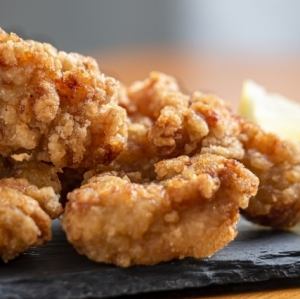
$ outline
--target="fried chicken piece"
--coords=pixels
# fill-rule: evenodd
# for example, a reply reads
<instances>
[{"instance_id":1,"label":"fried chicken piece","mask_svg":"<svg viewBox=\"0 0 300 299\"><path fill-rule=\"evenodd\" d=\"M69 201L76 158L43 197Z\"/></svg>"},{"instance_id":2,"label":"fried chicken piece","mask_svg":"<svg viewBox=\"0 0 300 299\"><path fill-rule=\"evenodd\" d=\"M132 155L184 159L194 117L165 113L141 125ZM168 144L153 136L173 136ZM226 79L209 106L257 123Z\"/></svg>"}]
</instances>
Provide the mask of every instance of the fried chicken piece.
<instances>
[{"instance_id":1,"label":"fried chicken piece","mask_svg":"<svg viewBox=\"0 0 300 299\"><path fill-rule=\"evenodd\" d=\"M257 175L260 180L260 184L258 192L256 196L250 200L249 207L242 212L248 219L257 223L277 228L290 228L297 224L300 220L300 147L282 140L274 134L265 132L257 126L241 119L241 129L242 127L241 139L246 150L245 158L242 161L248 169Z\"/></svg>"},{"instance_id":2,"label":"fried chicken piece","mask_svg":"<svg viewBox=\"0 0 300 299\"><path fill-rule=\"evenodd\" d=\"M29 184L27 180L21 179L8 178L0 180L0 257L6 262L14 258L32 246L40 245L51 239L51 218L55 218L59 216L62 211L58 196L51 187L36 188L36 186Z\"/></svg>"},{"instance_id":3,"label":"fried chicken piece","mask_svg":"<svg viewBox=\"0 0 300 299\"><path fill-rule=\"evenodd\" d=\"M20 162L10 159L1 157L0 161L0 257L6 262L12 259L32 246L37 246L51 239L51 219L57 218L62 212L62 207L59 201L59 193L61 189L60 183L56 172L53 166L41 162L33 161L25 161Z\"/></svg>"},{"instance_id":4,"label":"fried chicken piece","mask_svg":"<svg viewBox=\"0 0 300 299\"><path fill-rule=\"evenodd\" d=\"M74 245L78 252L87 256L91 259L98 262L112 263L124 267L141 264L149 265L177 258L183 258L189 256L199 258L210 256L234 239L236 233L235 226L239 217L239 207L245 208L250 197L256 194L258 179L241 164L234 160L211 154L204 154L193 157L183 156L161 161L155 164L156 179L148 182L147 178L142 178L143 173L137 173L129 178L124 172L117 172L103 173L91 178L80 188L68 194L68 201L62 222L69 241Z\"/></svg>"},{"instance_id":5,"label":"fried chicken piece","mask_svg":"<svg viewBox=\"0 0 300 299\"><path fill-rule=\"evenodd\" d=\"M11 160L9 166L10 170L6 177L22 178L27 179L27 181L39 188L46 187L52 187L54 191L58 194L60 194L62 189L61 183L58 175L62 170L57 169L50 164L45 163L33 160L29 161L16 162Z\"/></svg>"},{"instance_id":6,"label":"fried chicken piece","mask_svg":"<svg viewBox=\"0 0 300 299\"><path fill-rule=\"evenodd\" d=\"M239 122L237 118L223 100L217 98L217 97L196 92L189 96L183 93L180 89L175 79L161 73L153 72L143 81L136 82L129 87L126 94L120 100L120 104L125 107L129 115L135 131L140 130L146 135L143 139L142 144L144 144L142 151L150 156L158 156L164 158L175 157L179 155L185 154L190 156L198 152L207 153L218 154L228 158L242 159L244 151L238 137L240 133L240 129Z\"/></svg>"},{"instance_id":7,"label":"fried chicken piece","mask_svg":"<svg viewBox=\"0 0 300 299\"><path fill-rule=\"evenodd\" d=\"M14 155L14 158L7 159L2 159L4 165L5 164L6 169L5 173L2 177L6 177L23 178L27 179L30 183L40 188L42 187L49 186L53 188L56 193L60 195L60 202L63 206L65 204L66 198L67 193L71 191L80 186L83 180L83 175L86 169L76 168L65 168L63 169L57 168L52 165L51 164L33 160L29 156L27 160L21 159L19 162L19 155ZM0 161L0 170L1 168L1 159ZM0 172L0 177L1 179L1 170Z\"/></svg>"},{"instance_id":8,"label":"fried chicken piece","mask_svg":"<svg viewBox=\"0 0 300 299\"><path fill-rule=\"evenodd\" d=\"M39 188L47 187L51 187L58 196L62 190L61 182L58 175L62 170L57 169L50 164L32 160L15 160L16 157L12 158L5 158L0 156L0 178L6 178L25 179L31 184ZM58 208L61 209L61 207Z\"/></svg>"},{"instance_id":9,"label":"fried chicken piece","mask_svg":"<svg viewBox=\"0 0 300 299\"><path fill-rule=\"evenodd\" d=\"M96 164L109 162L122 150L126 142L127 128L126 112L116 102L121 90L118 82L114 79L106 76L99 71L97 63L92 58L73 53L58 52L52 45L31 41L25 41L14 34L8 34L0 29L0 154L7 156L17 153L29 153L34 155L37 159L53 163L57 167L92 167Z\"/></svg>"}]
</instances>

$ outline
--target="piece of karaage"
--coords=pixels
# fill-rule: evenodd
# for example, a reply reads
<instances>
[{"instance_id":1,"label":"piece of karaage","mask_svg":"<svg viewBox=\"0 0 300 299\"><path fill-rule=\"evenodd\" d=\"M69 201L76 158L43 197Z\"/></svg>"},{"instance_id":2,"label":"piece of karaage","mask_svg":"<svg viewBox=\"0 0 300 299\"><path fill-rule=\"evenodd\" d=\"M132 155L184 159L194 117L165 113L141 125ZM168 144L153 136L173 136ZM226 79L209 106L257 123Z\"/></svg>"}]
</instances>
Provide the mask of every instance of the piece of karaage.
<instances>
[{"instance_id":1,"label":"piece of karaage","mask_svg":"<svg viewBox=\"0 0 300 299\"><path fill-rule=\"evenodd\" d=\"M242 161L246 167L256 174L260 181L260 183L257 195L250 200L249 207L242 212L248 219L257 223L277 228L290 228L300 222L300 147L283 140L273 134L264 132L260 127L241 119L241 140L245 149L245 155Z\"/></svg>"},{"instance_id":2,"label":"piece of karaage","mask_svg":"<svg viewBox=\"0 0 300 299\"><path fill-rule=\"evenodd\" d=\"M115 79L106 76L99 71L97 63L92 58L73 53L60 52L50 45L33 41L26 41L14 34L8 34L0 29L0 154L7 156L14 154L27 153L34 155L36 159L53 163L56 167L92 167L98 163L106 163L112 160L123 148L126 142L127 128L126 111L116 103L121 88Z\"/></svg>"},{"instance_id":3,"label":"piece of karaage","mask_svg":"<svg viewBox=\"0 0 300 299\"><path fill-rule=\"evenodd\" d=\"M51 219L57 218L62 212L62 207L59 201L59 194L61 187L56 173L54 167L41 162L31 161L25 161L19 162L11 159L0 157L0 257L6 262L12 259L32 246L36 246L48 241L51 237Z\"/></svg>"},{"instance_id":4,"label":"piece of karaage","mask_svg":"<svg viewBox=\"0 0 300 299\"><path fill-rule=\"evenodd\" d=\"M0 180L0 257L6 262L12 259L32 246L40 245L51 239L51 218L56 218L61 214L62 210L58 196L51 187L47 187L39 188L29 183L24 179L5 178Z\"/></svg>"},{"instance_id":5,"label":"piece of karaage","mask_svg":"<svg viewBox=\"0 0 300 299\"><path fill-rule=\"evenodd\" d=\"M52 165L47 163L32 160L26 161L20 161L20 162L10 159L7 163L6 167L8 167L6 177L22 178L27 179L28 182L40 188L45 187L52 187L54 191L58 194L60 194L62 190L62 184L59 178L59 174L63 172L62 170L56 168Z\"/></svg>"},{"instance_id":6,"label":"piece of karaage","mask_svg":"<svg viewBox=\"0 0 300 299\"><path fill-rule=\"evenodd\" d=\"M127 90L127 97L119 103L125 107L133 124L142 125L146 128L148 141L142 143L152 150L151 155L165 158L175 157L182 154L191 155L198 152L205 153L211 153L221 155L225 157L239 159L243 157L244 152L241 144L238 138L240 131L239 123L236 117L225 102L217 97L196 92L189 96L183 93L174 78L158 72L152 72L147 79L133 83Z\"/></svg>"},{"instance_id":7,"label":"piece of karaage","mask_svg":"<svg viewBox=\"0 0 300 299\"><path fill-rule=\"evenodd\" d=\"M91 178L81 187L70 193L63 218L63 226L69 240L75 247L79 253L87 255L91 259L99 262L112 263L124 267L140 264L148 265L177 258L183 258L189 256L200 258L210 256L234 239L236 232L235 227L239 217L239 208L246 208L250 197L256 194L258 183L258 179L240 163L234 160L211 154L200 154L191 158L187 156L180 156L176 158L163 160L154 165L155 179L143 178L143 174L137 172L129 177L123 172L113 172L103 173Z\"/></svg>"}]
</instances>

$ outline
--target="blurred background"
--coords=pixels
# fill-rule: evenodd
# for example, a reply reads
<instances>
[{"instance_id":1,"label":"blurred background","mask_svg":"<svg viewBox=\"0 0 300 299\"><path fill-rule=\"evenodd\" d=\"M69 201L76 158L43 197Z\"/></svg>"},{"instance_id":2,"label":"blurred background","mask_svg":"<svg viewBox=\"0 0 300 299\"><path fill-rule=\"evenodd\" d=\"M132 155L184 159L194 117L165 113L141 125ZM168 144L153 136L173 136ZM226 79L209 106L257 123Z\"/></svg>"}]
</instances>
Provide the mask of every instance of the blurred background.
<instances>
[{"instance_id":1,"label":"blurred background","mask_svg":"<svg viewBox=\"0 0 300 299\"><path fill-rule=\"evenodd\" d=\"M216 93L236 103L239 97L243 79L251 78L274 91L280 92L292 98L300 98L300 1L296 0L142 0L53 0L49 1L29 0L0 0L0 26L6 30L16 32L24 37L50 42L60 49L67 51L76 51L95 56L99 61L102 70L128 83L134 80L143 78L152 70L160 70L176 76L185 88L189 90L199 89Z\"/></svg>"}]
</instances>

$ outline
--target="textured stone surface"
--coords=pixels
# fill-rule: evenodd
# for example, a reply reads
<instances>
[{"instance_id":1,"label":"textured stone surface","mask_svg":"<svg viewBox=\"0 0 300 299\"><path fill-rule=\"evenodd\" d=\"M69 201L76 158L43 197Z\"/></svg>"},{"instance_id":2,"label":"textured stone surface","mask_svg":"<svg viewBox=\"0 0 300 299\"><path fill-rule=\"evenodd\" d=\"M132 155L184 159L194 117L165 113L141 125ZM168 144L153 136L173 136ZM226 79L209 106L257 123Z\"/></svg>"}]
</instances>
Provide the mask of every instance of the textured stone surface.
<instances>
[{"instance_id":1,"label":"textured stone surface","mask_svg":"<svg viewBox=\"0 0 300 299\"><path fill-rule=\"evenodd\" d=\"M134 294L168 290L181 290L187 288L200 288L215 285L235 284L268 281L275 279L282 279L286 280L300 277L300 236L296 233L264 230L243 221L239 227L240 233L238 239L210 259L199 261L192 259L171 262L149 267L136 267L128 269L123 269L91 262L84 257L77 254L65 240L64 235L56 222L54 226L54 240L42 248L34 249L8 264L0 263L0 298L80 298L102 298L112 297L124 294Z\"/></svg>"}]
</instances>

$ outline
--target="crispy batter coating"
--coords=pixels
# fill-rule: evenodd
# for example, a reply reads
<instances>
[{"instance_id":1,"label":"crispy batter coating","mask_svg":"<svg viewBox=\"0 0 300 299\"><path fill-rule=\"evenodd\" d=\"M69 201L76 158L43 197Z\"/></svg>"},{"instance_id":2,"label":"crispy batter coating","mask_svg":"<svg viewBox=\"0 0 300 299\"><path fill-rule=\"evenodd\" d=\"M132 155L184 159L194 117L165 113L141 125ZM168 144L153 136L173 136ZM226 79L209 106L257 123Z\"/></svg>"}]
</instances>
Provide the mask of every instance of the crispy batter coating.
<instances>
[{"instance_id":1,"label":"crispy batter coating","mask_svg":"<svg viewBox=\"0 0 300 299\"><path fill-rule=\"evenodd\" d=\"M113 164L113 170L119 162L119 168L128 171L140 170L153 173L153 164L162 158L176 156L176 154L183 154L192 155L196 152L217 154L229 158L234 158L242 162L254 173L259 177L260 181L259 191L256 197L250 200L250 206L244 213L248 219L258 223L277 228L284 228L291 227L300 222L300 148L289 143L281 140L277 136L263 132L260 128L234 115L222 100L195 92L190 99L181 92L175 80L160 73L151 73L148 79L133 84L128 90L128 97L120 103L127 109L130 116L128 148L117 159ZM87 173L88 178L92 173Z\"/></svg>"},{"instance_id":2,"label":"crispy batter coating","mask_svg":"<svg viewBox=\"0 0 300 299\"><path fill-rule=\"evenodd\" d=\"M28 161L17 162L12 160L10 160L8 165L5 167L9 167L9 171L5 177L23 178L29 180L27 181L39 188L46 187L52 187L54 191L58 194L61 192L62 188L60 180L58 176L59 172L63 172L57 169L50 164L32 160Z\"/></svg>"},{"instance_id":3,"label":"crispy batter coating","mask_svg":"<svg viewBox=\"0 0 300 299\"><path fill-rule=\"evenodd\" d=\"M37 188L36 186L29 184L27 180L20 179L9 178L0 180L0 257L6 262L12 259L32 246L37 246L51 239L51 218L57 218L62 211L58 198L54 191L51 187Z\"/></svg>"},{"instance_id":4,"label":"crispy batter coating","mask_svg":"<svg viewBox=\"0 0 300 299\"><path fill-rule=\"evenodd\" d=\"M58 193L61 188L56 171L53 166L41 162L33 161L28 161L18 162L14 160L1 157L0 162L0 257L6 262L12 259L32 246L36 246L48 241L51 237L51 219L57 218L62 212L62 208L59 199Z\"/></svg>"},{"instance_id":5,"label":"crispy batter coating","mask_svg":"<svg viewBox=\"0 0 300 299\"><path fill-rule=\"evenodd\" d=\"M236 236L235 226L239 217L239 208L247 206L249 198L255 194L258 186L258 179L240 163L220 156L209 154L204 154L193 157L183 156L172 159L164 160L155 164L156 179L150 182L138 176L129 178L125 173L110 172L100 174L91 178L81 188L69 193L67 206L63 218L63 226L69 240L75 247L79 253L87 255L91 259L99 262L112 263L124 267L140 264L148 265L177 258L183 258L189 256L200 258L210 256L223 247Z\"/></svg>"},{"instance_id":6,"label":"crispy batter coating","mask_svg":"<svg viewBox=\"0 0 300 299\"><path fill-rule=\"evenodd\" d=\"M99 71L97 63L91 58L72 53L59 52L50 45L33 41L25 41L14 34L8 34L0 29L0 153L7 156L13 154L23 152L33 153L38 159L51 162L58 167L93 167L97 162L105 163L111 161L122 149L126 142L127 128L126 111L116 103L121 89L118 82L114 79L106 76Z\"/></svg>"},{"instance_id":7,"label":"crispy batter coating","mask_svg":"<svg viewBox=\"0 0 300 299\"><path fill-rule=\"evenodd\" d=\"M248 169L257 175L260 180L260 184L258 192L256 196L250 200L249 207L242 213L250 220L263 225L271 226L275 228L288 228L293 226L300 221L300 147L280 139L276 135L265 132L255 125L247 122L241 119L241 126L242 130L241 139L246 150L245 158L242 161Z\"/></svg>"},{"instance_id":8,"label":"crispy batter coating","mask_svg":"<svg viewBox=\"0 0 300 299\"><path fill-rule=\"evenodd\" d=\"M0 255L4 261L11 259L30 247L41 244L51 238L51 219L59 216L62 211L58 194L62 191L63 197L72 188L77 187L86 169L85 178L82 186L69 193L63 225L69 240L79 252L96 261L116 264L125 267L138 264L153 264L163 261L190 256L200 258L212 255L235 237L235 227L241 207L247 218L255 222L279 228L291 227L300 221L300 149L237 117L224 102L216 97L196 92L189 96L180 89L175 79L161 73L153 72L143 81L136 82L126 89L115 80L101 73L96 62L92 58L73 53L59 52L50 45L31 41L25 41L14 34L6 34L0 27ZM14 162L11 157L28 154L30 161ZM250 197L255 195L258 187L258 177L260 181L259 191L247 207ZM235 160L241 161L249 170Z\"/></svg>"},{"instance_id":9,"label":"crispy batter coating","mask_svg":"<svg viewBox=\"0 0 300 299\"><path fill-rule=\"evenodd\" d=\"M125 108L129 116L128 129L128 139L127 146L111 164L107 165L100 164L85 175L88 178L99 172L114 170L123 170L128 174L132 172L139 172L150 179L155 177L153 165L160 160L185 155L192 156L198 153L208 153L221 155L227 158L243 159L244 151L240 138L240 126L238 118L222 100L214 96L206 95L196 92L190 96L185 95L180 89L175 79L164 74L152 71L147 79L132 84L127 90L120 93L119 104Z\"/></svg>"},{"instance_id":10,"label":"crispy batter coating","mask_svg":"<svg viewBox=\"0 0 300 299\"><path fill-rule=\"evenodd\" d=\"M189 96L183 93L180 89L175 79L161 73L153 72L143 81L136 82L129 87L127 91L128 98L120 102L126 109L131 119L132 126L136 126L131 130L139 130L146 135L140 143L144 143L143 153L151 151L150 156L157 156L165 158L175 157L182 154L191 155L197 152L218 154L228 158L232 158L239 159L243 157L244 153L242 146L238 138L240 131L239 123L237 118L223 100L217 98L217 97L196 92Z\"/></svg>"}]
</instances>

